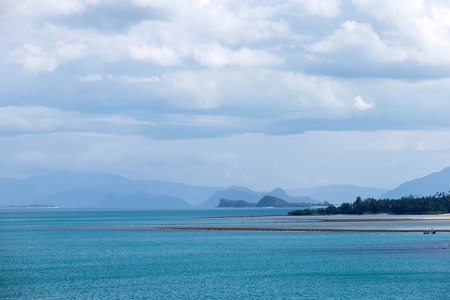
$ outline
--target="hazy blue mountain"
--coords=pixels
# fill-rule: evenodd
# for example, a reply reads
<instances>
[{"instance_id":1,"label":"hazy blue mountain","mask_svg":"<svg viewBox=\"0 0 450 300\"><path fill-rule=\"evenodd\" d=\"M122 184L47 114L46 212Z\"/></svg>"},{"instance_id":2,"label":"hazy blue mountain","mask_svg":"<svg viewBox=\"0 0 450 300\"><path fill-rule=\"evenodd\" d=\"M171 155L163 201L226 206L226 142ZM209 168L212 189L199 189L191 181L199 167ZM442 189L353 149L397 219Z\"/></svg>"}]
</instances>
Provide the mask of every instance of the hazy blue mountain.
<instances>
[{"instance_id":1,"label":"hazy blue mountain","mask_svg":"<svg viewBox=\"0 0 450 300\"><path fill-rule=\"evenodd\" d=\"M248 202L256 203L261 197L261 193L256 192L249 189L236 187L232 188L218 191L213 194L207 199L198 206L205 207L214 207L218 206L221 198L232 200L244 200Z\"/></svg>"},{"instance_id":2,"label":"hazy blue mountain","mask_svg":"<svg viewBox=\"0 0 450 300\"><path fill-rule=\"evenodd\" d=\"M273 190L267 193L261 192L256 192L251 190L247 188L235 187L224 190L218 191L212 195L206 200L199 205L205 207L214 207L219 206L221 198L235 201L242 200L255 204L264 196L271 196L279 198L287 202L294 203L317 203L317 201L309 197L293 197L287 194L283 189L279 188Z\"/></svg>"},{"instance_id":3,"label":"hazy blue mountain","mask_svg":"<svg viewBox=\"0 0 450 300\"><path fill-rule=\"evenodd\" d=\"M291 196L287 194L284 190L280 188L277 188L268 193L265 193L266 196L271 196L279 198L287 202L292 203L315 203L320 202L308 196Z\"/></svg>"},{"instance_id":4,"label":"hazy blue mountain","mask_svg":"<svg viewBox=\"0 0 450 300\"><path fill-rule=\"evenodd\" d=\"M53 204L60 207L115 207L120 204L124 207L160 207L164 204L168 207L195 205L199 204L203 207L213 207L218 206L221 198L226 198L232 200L241 200L256 203L264 196L274 196L291 203L314 203L327 201L338 206L343 202L353 202L357 196L364 198L388 198L395 199L410 195L419 196L433 195L437 192L448 192L450 188L450 167L439 172L404 183L392 191L369 187L360 187L352 185L334 185L310 188L292 189L287 192L279 188L269 192L257 192L247 188L238 186L225 188L217 187L205 187L155 180L133 180L113 174L92 172L82 173L76 173L62 172L39 176L34 176L23 180L17 179L0 179L0 206L15 205L44 204Z\"/></svg>"},{"instance_id":5,"label":"hazy blue mountain","mask_svg":"<svg viewBox=\"0 0 450 300\"><path fill-rule=\"evenodd\" d=\"M8 185L7 193L0 189L0 205L4 205L5 201L11 204L29 204L36 201L62 193L65 197L76 198L77 190L82 189L98 189L123 193L131 193L136 191L136 188L132 187L132 181L124 177L106 173L79 173L60 172L50 174L30 177L23 180L15 181L13 185ZM5 184L5 179L1 179L0 182ZM69 195L71 191L75 192L73 196Z\"/></svg>"},{"instance_id":6,"label":"hazy blue mountain","mask_svg":"<svg viewBox=\"0 0 450 300\"><path fill-rule=\"evenodd\" d=\"M199 204L209 197L213 193L224 188L222 187L216 187L194 186L186 184L155 180L142 180L137 182L141 183L140 184L141 190L148 192L152 194L160 195L165 194L173 196L182 199L190 204L195 205Z\"/></svg>"},{"instance_id":7,"label":"hazy blue mountain","mask_svg":"<svg viewBox=\"0 0 450 300\"><path fill-rule=\"evenodd\" d=\"M421 178L416 179L406 182L402 184L398 187L379 196L380 199L398 199L402 197L411 195L416 196L428 196L433 195L438 192L444 192L448 193L450 190L450 167L448 167L439 172L436 172Z\"/></svg>"},{"instance_id":8,"label":"hazy blue mountain","mask_svg":"<svg viewBox=\"0 0 450 300\"><path fill-rule=\"evenodd\" d=\"M292 195L304 196L308 196L320 202L327 201L332 204L339 205L343 202L353 202L359 196L364 199L371 197L377 198L388 190L371 187L362 187L351 185L331 185L327 186L324 186L308 188L291 189L287 192Z\"/></svg>"},{"instance_id":9,"label":"hazy blue mountain","mask_svg":"<svg viewBox=\"0 0 450 300\"><path fill-rule=\"evenodd\" d=\"M11 205L16 205L17 194L20 192L27 192L25 191L21 191L21 186L22 180L17 179L3 178L5 179L0 179L0 205L4 206ZM28 203L20 203L23 204L30 204Z\"/></svg>"},{"instance_id":10,"label":"hazy blue mountain","mask_svg":"<svg viewBox=\"0 0 450 300\"><path fill-rule=\"evenodd\" d=\"M278 197L270 195L266 195L260 199L257 203L245 201L246 200L235 200L223 199L225 198L220 199L219 207L310 207L310 205L303 203L294 203L288 202Z\"/></svg>"},{"instance_id":11,"label":"hazy blue mountain","mask_svg":"<svg viewBox=\"0 0 450 300\"><path fill-rule=\"evenodd\" d=\"M105 194L101 195L94 193L90 196L85 193L79 196L80 190L85 190L85 192L97 190L102 190L123 195L130 195L142 191L155 195L170 195L181 199L192 204L198 204L215 192L223 188L209 187L200 187L183 184L154 180L133 180L117 175L106 173L91 172L81 173L59 172L46 175L34 176L23 180L13 179L0 179L0 205L24 205L38 203L35 201L44 201L48 203L52 198L56 202L58 195L71 199L67 201L59 200L64 202L62 207L67 207L68 203L73 203L73 207L86 204L82 198L89 198L92 203L100 201ZM76 202L81 200L81 204Z\"/></svg>"},{"instance_id":12,"label":"hazy blue mountain","mask_svg":"<svg viewBox=\"0 0 450 300\"><path fill-rule=\"evenodd\" d=\"M97 203L97 207L102 208L167 208L188 207L192 205L176 197L171 196L167 195L153 195L143 191L140 191L135 194L126 196L121 196L115 193L109 193L104 196L102 200Z\"/></svg>"},{"instance_id":13,"label":"hazy blue mountain","mask_svg":"<svg viewBox=\"0 0 450 300\"><path fill-rule=\"evenodd\" d=\"M107 190L94 188L74 188L58 193L37 198L31 201L31 203L40 204L52 204L59 207L64 208L80 208L97 207L98 202L107 194L109 193Z\"/></svg>"}]
</instances>

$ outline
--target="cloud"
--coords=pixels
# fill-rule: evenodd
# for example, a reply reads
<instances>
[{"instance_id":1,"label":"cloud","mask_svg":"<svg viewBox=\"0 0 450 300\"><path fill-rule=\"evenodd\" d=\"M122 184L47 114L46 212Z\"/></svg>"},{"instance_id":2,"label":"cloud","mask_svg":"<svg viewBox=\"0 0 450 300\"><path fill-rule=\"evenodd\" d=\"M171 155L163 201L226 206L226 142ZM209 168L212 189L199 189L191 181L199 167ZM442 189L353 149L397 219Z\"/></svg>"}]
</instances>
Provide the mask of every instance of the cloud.
<instances>
[{"instance_id":1,"label":"cloud","mask_svg":"<svg viewBox=\"0 0 450 300\"><path fill-rule=\"evenodd\" d=\"M234 70L211 70L170 72L161 77L159 85L154 86L154 91L175 106L187 109L231 109L245 115L265 116L269 112L278 116L288 113L294 116L303 117L324 115L333 116L345 114L347 110L347 105L343 99L346 92L343 85L329 77L311 76L300 73L265 70Z\"/></svg>"},{"instance_id":2,"label":"cloud","mask_svg":"<svg viewBox=\"0 0 450 300\"><path fill-rule=\"evenodd\" d=\"M67 44L62 42L59 42L44 49L42 46L26 43L21 47L12 52L12 59L19 62L25 70L30 71L35 74L42 72L53 72L62 62L74 60L81 58L86 54L86 46L82 44L76 43Z\"/></svg>"},{"instance_id":3,"label":"cloud","mask_svg":"<svg viewBox=\"0 0 450 300\"><path fill-rule=\"evenodd\" d=\"M162 20L167 17L164 13L156 9L143 9L140 7L132 5L132 1L110 0L102 1L90 1L86 4L82 13L76 13L64 16L56 16L50 19L54 23L68 27L94 31L111 34L124 33L131 27L136 25L145 20Z\"/></svg>"},{"instance_id":4,"label":"cloud","mask_svg":"<svg viewBox=\"0 0 450 300\"><path fill-rule=\"evenodd\" d=\"M90 82L94 82L103 80L103 76L99 74L88 74L90 75L82 76L78 76L78 79L79 77L81 81Z\"/></svg>"},{"instance_id":5,"label":"cloud","mask_svg":"<svg viewBox=\"0 0 450 300\"><path fill-rule=\"evenodd\" d=\"M335 30L333 34L324 38L322 41L307 45L306 49L312 53L323 54L333 54L333 59L340 60L340 63L348 64L349 63L358 62L362 60L367 61L374 61L378 63L382 63L401 62L407 59L407 54L401 49L393 47L389 45L379 37L370 24L359 23L355 21L348 20L342 24L340 29Z\"/></svg>"},{"instance_id":6,"label":"cloud","mask_svg":"<svg viewBox=\"0 0 450 300\"><path fill-rule=\"evenodd\" d=\"M40 47L28 44L24 44L21 48L17 49L13 54L13 56L16 60L22 64L23 68L34 73L45 72L51 72L55 70L59 65L59 61L53 57L52 57Z\"/></svg>"},{"instance_id":7,"label":"cloud","mask_svg":"<svg viewBox=\"0 0 450 300\"><path fill-rule=\"evenodd\" d=\"M105 77L110 80L117 81L128 84L149 84L156 83L160 81L160 78L156 76L144 77L139 77L127 75L123 76L116 76L109 74Z\"/></svg>"},{"instance_id":8,"label":"cloud","mask_svg":"<svg viewBox=\"0 0 450 300\"><path fill-rule=\"evenodd\" d=\"M283 4L281 9L285 12L290 14L299 15L316 15L330 18L335 17L340 14L340 1L336 0L289 0Z\"/></svg>"},{"instance_id":9,"label":"cloud","mask_svg":"<svg viewBox=\"0 0 450 300\"><path fill-rule=\"evenodd\" d=\"M138 60L149 61L159 65L166 66L172 66L180 64L181 60L173 50L166 46L159 47L157 46L142 45L138 46L132 45L129 47L130 55L131 57Z\"/></svg>"},{"instance_id":10,"label":"cloud","mask_svg":"<svg viewBox=\"0 0 450 300\"><path fill-rule=\"evenodd\" d=\"M61 1L56 5L49 1L41 1L39 5L28 1L7 1L3 3L3 14L9 21L3 27L12 22L17 25L11 29L18 34L12 34L4 40L6 47L17 62L32 73L53 72L64 64L83 59L105 63L145 62L148 67L221 68L236 67L243 68L266 67L296 71L304 71L335 76L344 73L359 76L411 76L415 74L442 76L448 73L448 69L441 66L450 63L447 51L450 46L450 32L448 22L450 8L444 1L381 1L355 0L351 3L334 0L290 0L279 3L226 1L199 2L191 0L181 1L176 5L162 1L137 0L129 3L114 0L106 1L83 0ZM412 67L416 68L423 73L407 71ZM324 17L331 20L324 23L320 21ZM30 46L39 52L29 50L26 45Z\"/></svg>"},{"instance_id":11,"label":"cloud","mask_svg":"<svg viewBox=\"0 0 450 300\"><path fill-rule=\"evenodd\" d=\"M354 105L357 110L367 110L372 109L376 106L375 105L374 103L368 103L364 101L360 95L356 96L354 100L355 100Z\"/></svg>"},{"instance_id":12,"label":"cloud","mask_svg":"<svg viewBox=\"0 0 450 300\"><path fill-rule=\"evenodd\" d=\"M280 65L284 60L262 45L253 45L258 41L279 37L286 37L290 35L289 26L283 21L265 20L263 16L249 12L243 8L239 13L227 8L211 4L212 11L193 6L183 10L173 6L160 5L155 8L168 10L172 18L168 19L148 18L130 26L121 33L95 30L85 27L69 27L57 20L47 19L41 16L43 22L26 20L30 22L22 26L23 32L19 37L10 37L17 45L17 40L21 40L24 46L18 48L13 52L14 61L21 63L23 67L36 73L43 72L53 72L62 64L83 58L106 62L140 61L161 66L177 66L183 64L189 64L193 61L205 67L221 68L229 66L248 67ZM84 9L99 3L81 3L80 14L84 13ZM143 11L151 11L146 6ZM152 1L151 6L156 6Z\"/></svg>"},{"instance_id":13,"label":"cloud","mask_svg":"<svg viewBox=\"0 0 450 300\"><path fill-rule=\"evenodd\" d=\"M39 1L27 0L20 1L8 0L3 0L2 3L2 8L5 14L12 14L19 17L39 17L51 15L67 15L75 13L82 13L85 9L86 5L97 2L98 1L92 0L61 0L56 2L49 0L43 0Z\"/></svg>"},{"instance_id":14,"label":"cloud","mask_svg":"<svg viewBox=\"0 0 450 300\"><path fill-rule=\"evenodd\" d=\"M60 131L87 132L129 132L133 129L139 131L140 126L147 127L155 126L150 122L136 120L130 117L112 114L108 115L100 115L76 112L72 111L63 111L53 108L38 106L8 106L4 107L0 107L0 132L6 135L15 134L30 134L56 132Z\"/></svg>"},{"instance_id":15,"label":"cloud","mask_svg":"<svg viewBox=\"0 0 450 300\"><path fill-rule=\"evenodd\" d=\"M233 50L225 48L218 44L214 44L212 45L203 45L194 49L193 57L202 65L215 68L221 68L227 66L252 67L259 66L265 66L278 65L282 63L284 60L263 50L253 50L245 47L238 50Z\"/></svg>"},{"instance_id":16,"label":"cloud","mask_svg":"<svg viewBox=\"0 0 450 300\"><path fill-rule=\"evenodd\" d=\"M436 0L428 1L420 0L394 1L352 0L360 11L375 17L380 21L389 26L389 30L385 32L384 38L386 42L394 45L398 48L402 48L404 52L408 54L408 59L413 60L422 65L429 65L450 64L450 58L447 53L450 46L450 7L447 1Z\"/></svg>"}]
</instances>

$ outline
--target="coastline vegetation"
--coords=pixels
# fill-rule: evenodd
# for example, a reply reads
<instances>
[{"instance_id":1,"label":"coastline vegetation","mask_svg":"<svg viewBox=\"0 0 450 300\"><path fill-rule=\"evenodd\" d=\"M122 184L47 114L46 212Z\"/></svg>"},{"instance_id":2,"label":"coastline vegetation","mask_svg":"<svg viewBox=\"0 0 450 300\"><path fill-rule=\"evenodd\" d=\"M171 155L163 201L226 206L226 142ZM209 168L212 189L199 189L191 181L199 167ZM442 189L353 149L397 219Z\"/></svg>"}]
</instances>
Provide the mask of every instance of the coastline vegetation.
<instances>
[{"instance_id":1,"label":"coastline vegetation","mask_svg":"<svg viewBox=\"0 0 450 300\"><path fill-rule=\"evenodd\" d=\"M330 205L326 208L296 210L288 212L288 215L324 215L347 214L353 215L370 214L378 214L382 213L393 214L433 214L450 213L450 194L442 193L436 193L435 195L431 196L417 198L413 196L403 197L400 199L382 199L378 200L373 198L369 198L362 200L360 196L352 203L344 203L338 207Z\"/></svg>"}]
</instances>

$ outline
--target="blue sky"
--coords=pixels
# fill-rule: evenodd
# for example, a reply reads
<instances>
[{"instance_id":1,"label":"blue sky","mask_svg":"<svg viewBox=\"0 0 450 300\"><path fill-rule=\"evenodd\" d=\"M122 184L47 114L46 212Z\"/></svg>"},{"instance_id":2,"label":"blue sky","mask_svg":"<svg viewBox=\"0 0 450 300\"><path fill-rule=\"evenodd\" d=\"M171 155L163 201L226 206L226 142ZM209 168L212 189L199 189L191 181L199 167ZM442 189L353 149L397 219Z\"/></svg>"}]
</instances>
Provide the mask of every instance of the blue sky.
<instances>
[{"instance_id":1,"label":"blue sky","mask_svg":"<svg viewBox=\"0 0 450 300\"><path fill-rule=\"evenodd\" d=\"M136 0L132 1L110 0L2 0L0 4L0 160L0 177L20 178L57 171L97 171L110 172L136 179L160 179L199 185L227 186L241 185L260 190L342 184L393 188L404 182L450 166L450 5L448 1L390 0L290 0L280 1Z\"/></svg>"}]
</instances>

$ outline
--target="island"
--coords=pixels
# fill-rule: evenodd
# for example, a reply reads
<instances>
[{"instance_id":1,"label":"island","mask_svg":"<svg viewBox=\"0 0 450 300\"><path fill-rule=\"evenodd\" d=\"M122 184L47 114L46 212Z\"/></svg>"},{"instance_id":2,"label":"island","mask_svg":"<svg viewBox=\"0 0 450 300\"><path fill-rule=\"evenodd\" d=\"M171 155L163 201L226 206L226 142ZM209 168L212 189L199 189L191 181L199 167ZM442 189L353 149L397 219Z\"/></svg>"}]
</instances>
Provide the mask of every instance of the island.
<instances>
[{"instance_id":1,"label":"island","mask_svg":"<svg viewBox=\"0 0 450 300\"><path fill-rule=\"evenodd\" d=\"M291 203L284 200L280 198L273 196L267 195L260 199L258 203L254 203L243 200L232 200L224 198L220 199L219 207L302 207L323 206L329 206L329 202L321 203Z\"/></svg>"}]
</instances>

